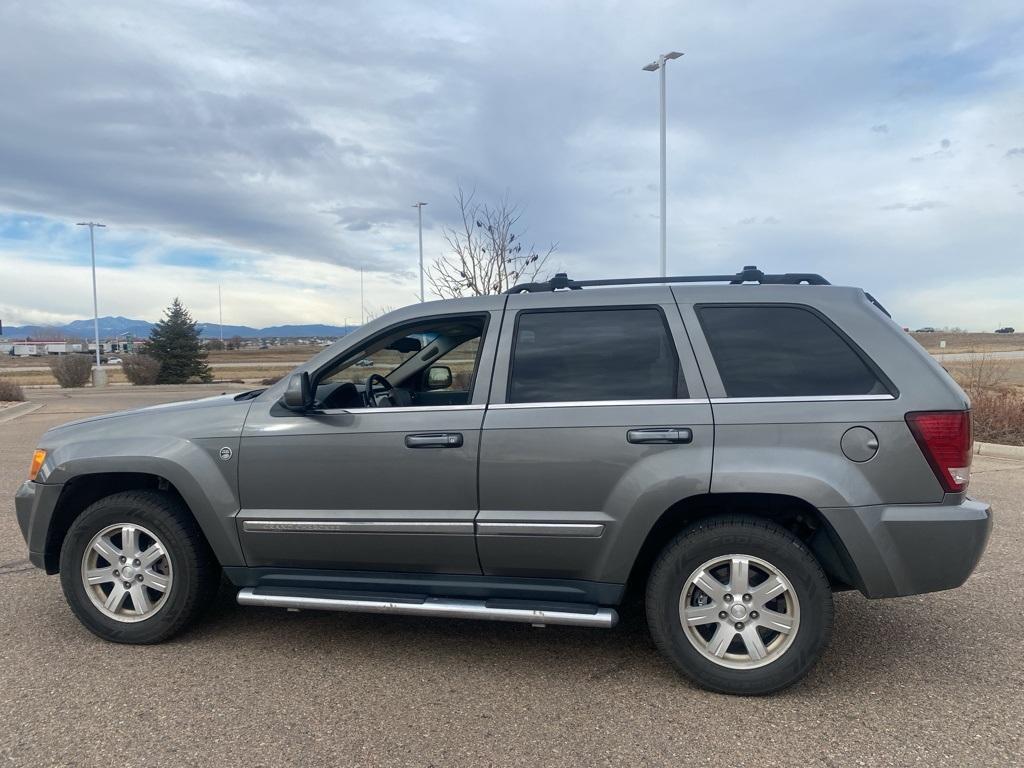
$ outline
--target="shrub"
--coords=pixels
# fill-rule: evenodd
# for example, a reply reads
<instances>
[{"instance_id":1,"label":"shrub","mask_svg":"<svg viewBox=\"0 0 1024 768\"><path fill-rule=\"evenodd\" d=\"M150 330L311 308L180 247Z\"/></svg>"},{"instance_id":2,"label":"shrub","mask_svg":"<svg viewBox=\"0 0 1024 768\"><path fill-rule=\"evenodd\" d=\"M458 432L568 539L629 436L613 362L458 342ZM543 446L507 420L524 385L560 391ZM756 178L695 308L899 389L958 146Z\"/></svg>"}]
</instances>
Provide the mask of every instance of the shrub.
<instances>
[{"instance_id":1,"label":"shrub","mask_svg":"<svg viewBox=\"0 0 1024 768\"><path fill-rule=\"evenodd\" d=\"M153 357L143 354L134 354L124 357L122 364L122 368L128 381L134 385L151 385L156 384L160 370L160 363Z\"/></svg>"},{"instance_id":2,"label":"shrub","mask_svg":"<svg viewBox=\"0 0 1024 768\"><path fill-rule=\"evenodd\" d=\"M266 386L271 386L275 384L279 381L281 377L268 377L261 380L261 385Z\"/></svg>"},{"instance_id":3,"label":"shrub","mask_svg":"<svg viewBox=\"0 0 1024 768\"><path fill-rule=\"evenodd\" d=\"M1012 390L985 389L981 390L969 391L972 405L973 425L973 434L975 441L1016 445L1024 445L1024 393Z\"/></svg>"},{"instance_id":4,"label":"shrub","mask_svg":"<svg viewBox=\"0 0 1024 768\"><path fill-rule=\"evenodd\" d=\"M68 354L55 357L50 362L50 368L59 385L63 388L82 388L89 381L92 369L92 360L90 356L79 354Z\"/></svg>"},{"instance_id":5,"label":"shrub","mask_svg":"<svg viewBox=\"0 0 1024 768\"><path fill-rule=\"evenodd\" d=\"M25 399L22 388L15 382L0 378L0 401L24 401Z\"/></svg>"}]
</instances>

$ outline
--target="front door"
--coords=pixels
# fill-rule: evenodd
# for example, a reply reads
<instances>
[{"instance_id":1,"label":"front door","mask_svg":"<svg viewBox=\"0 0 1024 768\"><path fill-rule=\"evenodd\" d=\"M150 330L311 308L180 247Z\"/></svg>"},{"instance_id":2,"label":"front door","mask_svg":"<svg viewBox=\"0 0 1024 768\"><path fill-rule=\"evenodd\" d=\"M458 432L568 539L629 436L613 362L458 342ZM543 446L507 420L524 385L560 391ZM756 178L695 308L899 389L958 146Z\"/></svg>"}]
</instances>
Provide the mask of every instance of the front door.
<instances>
[{"instance_id":1,"label":"front door","mask_svg":"<svg viewBox=\"0 0 1024 768\"><path fill-rule=\"evenodd\" d=\"M285 409L276 397L256 399L245 424L240 451L240 492L242 507L236 523L249 567L273 567L471 574L480 572L474 539L474 520L477 510L477 465L479 440L504 296L473 304L476 312L402 321L367 334L323 362L313 361L308 366L318 402L314 411L298 413Z\"/></svg>"}]
</instances>

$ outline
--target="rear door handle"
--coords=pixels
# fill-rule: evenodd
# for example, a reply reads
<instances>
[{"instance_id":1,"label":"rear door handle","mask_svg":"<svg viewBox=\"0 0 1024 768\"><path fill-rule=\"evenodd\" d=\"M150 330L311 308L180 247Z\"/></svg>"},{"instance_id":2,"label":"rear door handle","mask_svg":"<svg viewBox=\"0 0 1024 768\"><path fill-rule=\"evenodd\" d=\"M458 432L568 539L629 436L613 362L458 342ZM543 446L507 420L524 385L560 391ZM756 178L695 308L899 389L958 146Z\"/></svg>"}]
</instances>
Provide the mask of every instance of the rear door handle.
<instances>
[{"instance_id":1,"label":"rear door handle","mask_svg":"<svg viewBox=\"0 0 1024 768\"><path fill-rule=\"evenodd\" d=\"M692 442L692 429L683 427L672 427L668 428L639 428L627 430L627 442L634 444L688 444Z\"/></svg>"},{"instance_id":2,"label":"rear door handle","mask_svg":"<svg viewBox=\"0 0 1024 768\"><path fill-rule=\"evenodd\" d=\"M405 445L409 448L455 448L462 447L463 443L463 437L462 433L421 433L417 434L410 434L405 436Z\"/></svg>"}]
</instances>

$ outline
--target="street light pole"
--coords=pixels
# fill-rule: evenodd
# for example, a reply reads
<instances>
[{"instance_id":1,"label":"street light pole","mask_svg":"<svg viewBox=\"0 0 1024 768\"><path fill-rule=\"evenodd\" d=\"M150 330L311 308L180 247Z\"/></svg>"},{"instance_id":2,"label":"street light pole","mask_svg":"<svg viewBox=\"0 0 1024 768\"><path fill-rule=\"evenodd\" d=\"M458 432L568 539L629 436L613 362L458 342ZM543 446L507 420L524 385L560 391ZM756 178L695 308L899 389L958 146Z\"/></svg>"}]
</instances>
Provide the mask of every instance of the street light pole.
<instances>
[{"instance_id":1,"label":"street light pole","mask_svg":"<svg viewBox=\"0 0 1024 768\"><path fill-rule=\"evenodd\" d=\"M659 56L657 60L643 67L644 71L659 71L660 87L660 276L665 277L667 273L666 191L667 184L666 157L666 65L668 60L679 58L684 54L677 52L670 52Z\"/></svg>"},{"instance_id":2,"label":"street light pole","mask_svg":"<svg viewBox=\"0 0 1024 768\"><path fill-rule=\"evenodd\" d=\"M418 210L419 234L419 260L420 282L420 302L425 302L424 279L423 246L422 229L422 207L428 203L424 202L417 202L411 207L416 207Z\"/></svg>"},{"instance_id":3,"label":"street light pole","mask_svg":"<svg viewBox=\"0 0 1024 768\"><path fill-rule=\"evenodd\" d=\"M78 226L88 226L90 233L91 261L92 265L92 282L94 305L94 330L96 349L96 365L98 370L101 364L100 359L100 347L98 323L98 307L96 277L95 249L94 242L94 227L106 228L105 224L90 221L77 223Z\"/></svg>"}]
</instances>

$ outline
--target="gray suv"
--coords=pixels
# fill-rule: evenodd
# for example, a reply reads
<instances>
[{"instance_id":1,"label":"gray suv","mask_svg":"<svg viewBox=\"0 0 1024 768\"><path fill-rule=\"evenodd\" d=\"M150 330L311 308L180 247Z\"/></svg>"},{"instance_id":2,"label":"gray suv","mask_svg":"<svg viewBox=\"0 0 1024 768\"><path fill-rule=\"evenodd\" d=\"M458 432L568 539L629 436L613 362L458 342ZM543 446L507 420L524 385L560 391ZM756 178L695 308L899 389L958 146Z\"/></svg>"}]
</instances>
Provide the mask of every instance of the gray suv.
<instances>
[{"instance_id":1,"label":"gray suv","mask_svg":"<svg viewBox=\"0 0 1024 768\"><path fill-rule=\"evenodd\" d=\"M227 575L242 605L470 618L611 628L628 587L643 591L653 641L678 670L709 690L760 695L791 685L810 669L830 640L834 590L856 589L873 599L959 587L981 559L991 528L990 507L966 496L972 449L969 403L963 391L862 289L832 286L814 274L769 275L749 266L736 275L575 282L560 274L549 282L520 285L507 294L420 304L392 312L339 341L267 389L90 418L46 432L15 503L32 562L59 577L70 607L86 627L104 639L128 643L161 642L193 622Z\"/></svg>"}]
</instances>

